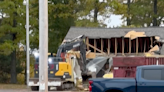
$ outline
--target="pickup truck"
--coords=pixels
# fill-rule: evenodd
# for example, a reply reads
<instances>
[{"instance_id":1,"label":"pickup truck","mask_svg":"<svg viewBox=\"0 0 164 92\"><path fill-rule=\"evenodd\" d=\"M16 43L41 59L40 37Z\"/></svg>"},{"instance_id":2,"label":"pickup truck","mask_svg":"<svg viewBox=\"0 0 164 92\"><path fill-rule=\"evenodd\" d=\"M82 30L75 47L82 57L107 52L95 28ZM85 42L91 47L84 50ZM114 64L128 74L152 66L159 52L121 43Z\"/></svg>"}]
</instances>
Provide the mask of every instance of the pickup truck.
<instances>
[{"instance_id":1,"label":"pickup truck","mask_svg":"<svg viewBox=\"0 0 164 92\"><path fill-rule=\"evenodd\" d=\"M136 77L134 78L93 78L89 79L89 91L92 92L164 92L164 65L145 65L143 66L138 66L136 70Z\"/></svg>"}]
</instances>

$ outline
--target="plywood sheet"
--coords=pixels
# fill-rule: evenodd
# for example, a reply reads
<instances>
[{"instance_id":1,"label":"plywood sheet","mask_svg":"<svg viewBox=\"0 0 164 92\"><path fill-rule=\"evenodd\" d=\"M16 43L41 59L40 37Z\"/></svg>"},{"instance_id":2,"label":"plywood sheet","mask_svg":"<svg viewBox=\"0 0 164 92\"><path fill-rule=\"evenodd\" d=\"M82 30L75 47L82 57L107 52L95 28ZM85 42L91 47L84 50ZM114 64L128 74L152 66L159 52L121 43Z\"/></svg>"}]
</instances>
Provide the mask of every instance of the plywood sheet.
<instances>
[{"instance_id":1,"label":"plywood sheet","mask_svg":"<svg viewBox=\"0 0 164 92\"><path fill-rule=\"evenodd\" d=\"M158 45L156 45L151 49L150 48L149 52L158 51L159 51L159 49Z\"/></svg>"},{"instance_id":2,"label":"plywood sheet","mask_svg":"<svg viewBox=\"0 0 164 92\"><path fill-rule=\"evenodd\" d=\"M136 38L139 37L146 37L145 32L137 32L133 30L129 32L123 37L127 37L131 39L131 40Z\"/></svg>"},{"instance_id":3,"label":"plywood sheet","mask_svg":"<svg viewBox=\"0 0 164 92\"><path fill-rule=\"evenodd\" d=\"M86 58L91 59L95 58L96 57L96 53L93 53L91 52L87 54L86 57Z\"/></svg>"}]
</instances>

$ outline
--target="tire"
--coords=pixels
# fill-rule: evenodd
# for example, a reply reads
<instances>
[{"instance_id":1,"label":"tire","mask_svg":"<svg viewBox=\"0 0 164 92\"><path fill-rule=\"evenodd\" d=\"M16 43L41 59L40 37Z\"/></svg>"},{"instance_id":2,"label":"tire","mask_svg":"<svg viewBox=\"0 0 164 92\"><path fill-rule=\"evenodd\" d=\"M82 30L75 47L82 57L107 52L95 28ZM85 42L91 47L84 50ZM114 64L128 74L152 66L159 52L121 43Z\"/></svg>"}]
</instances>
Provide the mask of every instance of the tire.
<instances>
[{"instance_id":1,"label":"tire","mask_svg":"<svg viewBox=\"0 0 164 92\"><path fill-rule=\"evenodd\" d=\"M39 86L31 86L31 90L34 91L39 91Z\"/></svg>"},{"instance_id":2,"label":"tire","mask_svg":"<svg viewBox=\"0 0 164 92\"><path fill-rule=\"evenodd\" d=\"M52 87L48 86L48 91L52 91L49 89Z\"/></svg>"},{"instance_id":3,"label":"tire","mask_svg":"<svg viewBox=\"0 0 164 92\"><path fill-rule=\"evenodd\" d=\"M59 86L57 87L57 91L63 91L64 89L62 84L61 86Z\"/></svg>"}]
</instances>

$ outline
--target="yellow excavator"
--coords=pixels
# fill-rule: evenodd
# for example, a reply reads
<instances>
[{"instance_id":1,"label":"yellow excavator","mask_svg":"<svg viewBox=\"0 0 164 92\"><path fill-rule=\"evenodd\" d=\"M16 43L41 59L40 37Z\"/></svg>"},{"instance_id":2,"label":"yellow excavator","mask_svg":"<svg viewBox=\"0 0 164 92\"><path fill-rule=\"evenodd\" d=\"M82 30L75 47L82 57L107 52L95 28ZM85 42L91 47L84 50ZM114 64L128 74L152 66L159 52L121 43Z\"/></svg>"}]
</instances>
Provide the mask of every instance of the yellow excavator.
<instances>
[{"instance_id":1,"label":"yellow excavator","mask_svg":"<svg viewBox=\"0 0 164 92\"><path fill-rule=\"evenodd\" d=\"M68 51L72 50L75 51L79 51L80 53L78 55L79 58L77 58L78 60L74 63L78 63L78 64L80 67L82 78L85 78L82 76L85 76L86 78L88 72L86 68L87 61L86 60L86 53L85 36L83 35L80 36L68 42L66 42L60 46L59 47L57 53L58 54L47 54L49 55L48 60L48 85L49 91L51 88L49 87L53 87L57 88L57 90L69 89L74 87L75 85L74 86L75 79L72 77L74 77L73 62L75 62L71 60L76 57L72 57L68 60L67 58L64 57L66 56ZM29 81L29 85L33 91L35 91L39 90L39 59L37 56L36 59L34 67L34 78L31 78ZM89 76L90 78L90 75Z\"/></svg>"}]
</instances>

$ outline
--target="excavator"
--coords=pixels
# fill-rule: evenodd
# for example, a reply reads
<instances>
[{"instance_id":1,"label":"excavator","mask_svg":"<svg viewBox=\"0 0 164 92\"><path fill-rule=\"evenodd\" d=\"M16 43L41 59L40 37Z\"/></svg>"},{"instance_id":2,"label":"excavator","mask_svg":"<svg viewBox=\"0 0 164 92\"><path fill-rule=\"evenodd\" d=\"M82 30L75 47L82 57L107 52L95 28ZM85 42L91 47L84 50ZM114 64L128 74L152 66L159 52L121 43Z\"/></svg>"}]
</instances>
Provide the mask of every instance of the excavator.
<instances>
[{"instance_id":1,"label":"excavator","mask_svg":"<svg viewBox=\"0 0 164 92\"><path fill-rule=\"evenodd\" d=\"M77 62L80 67L82 78L85 78L82 76L86 76L88 75L89 77L91 76L86 73L88 73L88 71L86 67L87 63L86 58L86 51L85 36L83 35L81 35L69 41L65 42L59 46L56 56L51 53L52 54L48 56L48 87L50 91L50 87L56 87L57 90L60 90L72 88L75 86L73 82L75 80L73 79L68 81L67 79L71 79L74 73L73 74L72 65L71 66L70 62L67 62L65 56L66 55L68 51L72 50L75 51L79 51L80 53L80 58L78 58ZM29 86L30 86L32 91L36 91L39 90L39 57L36 57L36 60L34 66L34 78L31 78L29 81Z\"/></svg>"}]
</instances>

